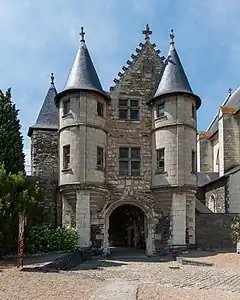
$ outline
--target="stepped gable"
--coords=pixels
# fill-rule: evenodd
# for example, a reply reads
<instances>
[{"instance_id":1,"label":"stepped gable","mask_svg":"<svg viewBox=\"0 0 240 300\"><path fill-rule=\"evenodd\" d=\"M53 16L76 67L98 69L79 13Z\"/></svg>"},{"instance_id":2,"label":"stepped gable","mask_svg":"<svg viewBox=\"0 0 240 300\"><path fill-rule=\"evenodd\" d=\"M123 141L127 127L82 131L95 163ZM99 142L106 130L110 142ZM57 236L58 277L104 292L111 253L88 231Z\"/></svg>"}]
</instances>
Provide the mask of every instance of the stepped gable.
<instances>
[{"instance_id":1,"label":"stepped gable","mask_svg":"<svg viewBox=\"0 0 240 300\"><path fill-rule=\"evenodd\" d=\"M145 96L143 93L139 92L142 88L143 83L145 85L145 89L148 94L156 91L158 85L164 68L164 57L159 55L161 50L156 49L156 44L150 42L150 36L152 33L149 28L148 23L145 30L142 31L145 36L145 43L140 43L138 48L136 48L136 52L131 55L131 59L126 61L126 65L122 66L122 71L119 72L117 77L113 80L115 85L110 88L110 93L120 90L123 91L125 90L132 95L136 95Z\"/></svg>"}]
</instances>

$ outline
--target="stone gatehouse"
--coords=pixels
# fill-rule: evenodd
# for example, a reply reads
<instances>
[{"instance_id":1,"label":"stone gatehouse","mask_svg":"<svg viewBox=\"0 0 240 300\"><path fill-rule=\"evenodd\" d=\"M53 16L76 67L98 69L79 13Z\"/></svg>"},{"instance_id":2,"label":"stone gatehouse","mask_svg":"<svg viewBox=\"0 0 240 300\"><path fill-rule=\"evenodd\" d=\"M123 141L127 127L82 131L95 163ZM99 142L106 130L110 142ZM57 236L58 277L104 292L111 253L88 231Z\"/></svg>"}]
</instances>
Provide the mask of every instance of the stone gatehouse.
<instances>
[{"instance_id":1,"label":"stone gatehouse","mask_svg":"<svg viewBox=\"0 0 240 300\"><path fill-rule=\"evenodd\" d=\"M162 56L156 46L149 38L152 33L147 25L144 31L145 42L141 43L114 81L115 85L107 92L103 90L85 42L83 28L81 34L81 41L64 89L57 93L53 79L36 123L28 130L32 143L32 157L33 175L38 176L46 188L45 205L50 212L52 222L76 227L79 247L102 247L107 254L111 246L122 246L141 247L146 249L147 254L151 255L167 246L177 247L195 243L195 200L197 188L196 135L196 111L201 103L200 98L193 93L176 50L173 31L170 35L170 48L166 59Z\"/></svg>"}]
</instances>

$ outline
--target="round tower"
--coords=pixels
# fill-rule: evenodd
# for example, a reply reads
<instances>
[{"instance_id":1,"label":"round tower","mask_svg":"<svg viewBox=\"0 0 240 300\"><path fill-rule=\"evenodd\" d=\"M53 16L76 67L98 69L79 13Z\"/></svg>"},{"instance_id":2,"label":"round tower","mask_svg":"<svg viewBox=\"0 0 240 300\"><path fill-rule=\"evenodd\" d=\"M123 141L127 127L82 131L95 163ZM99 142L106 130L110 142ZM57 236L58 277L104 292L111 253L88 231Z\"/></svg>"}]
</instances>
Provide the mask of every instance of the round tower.
<instances>
[{"instance_id":1,"label":"round tower","mask_svg":"<svg viewBox=\"0 0 240 300\"><path fill-rule=\"evenodd\" d=\"M201 106L201 101L199 97L193 93L176 50L174 43L174 35L172 30L169 38L171 38L170 47L163 75L156 92L151 102L152 106L152 164L153 168L152 177L152 187L157 193L163 190L169 195L169 203L167 204L170 216L171 226L171 236L167 242L173 246L183 246L188 243L195 244L195 196L197 188L196 151L196 110ZM166 199L161 199L159 205L165 205Z\"/></svg>"},{"instance_id":2,"label":"round tower","mask_svg":"<svg viewBox=\"0 0 240 300\"><path fill-rule=\"evenodd\" d=\"M59 189L62 200L62 221L64 226L76 226L78 237L78 246L82 248L91 246L91 211L92 203L95 193L98 198L104 197L98 189L105 184L105 172L106 132L105 127L108 97L103 90L97 74L85 43L83 28L81 28L81 41L71 70L66 84L64 90L56 95L55 100L59 113Z\"/></svg>"}]
</instances>

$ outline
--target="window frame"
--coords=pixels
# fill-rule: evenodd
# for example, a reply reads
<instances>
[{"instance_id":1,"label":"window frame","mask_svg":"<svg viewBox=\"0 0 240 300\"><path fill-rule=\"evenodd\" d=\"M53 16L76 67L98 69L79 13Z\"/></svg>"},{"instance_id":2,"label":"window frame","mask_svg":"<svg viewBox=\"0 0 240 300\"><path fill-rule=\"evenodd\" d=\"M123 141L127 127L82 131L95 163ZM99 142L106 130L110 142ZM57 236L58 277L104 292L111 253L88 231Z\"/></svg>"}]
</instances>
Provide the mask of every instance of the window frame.
<instances>
[{"instance_id":1,"label":"window frame","mask_svg":"<svg viewBox=\"0 0 240 300\"><path fill-rule=\"evenodd\" d=\"M196 119L196 107L194 103L192 103L192 117L195 121Z\"/></svg>"},{"instance_id":2,"label":"window frame","mask_svg":"<svg viewBox=\"0 0 240 300\"><path fill-rule=\"evenodd\" d=\"M197 167L196 164L196 152L197 151L193 150L191 152L191 173L196 174Z\"/></svg>"},{"instance_id":3,"label":"window frame","mask_svg":"<svg viewBox=\"0 0 240 300\"><path fill-rule=\"evenodd\" d=\"M122 121L139 121L140 119L140 112L139 99L133 99L129 98L127 99L119 98L118 101L118 119ZM120 111L125 111L126 115L126 118L120 118ZM137 118L131 118L132 114L132 112L137 112L138 116ZM134 101L137 105L133 105ZM125 103L125 104L122 103L126 102Z\"/></svg>"},{"instance_id":4,"label":"window frame","mask_svg":"<svg viewBox=\"0 0 240 300\"><path fill-rule=\"evenodd\" d=\"M158 173L164 173L165 171L165 148L163 147L164 148L160 148L156 150L157 165L157 169ZM163 166L160 166L161 161L163 164ZM160 154L161 150L163 152L161 156Z\"/></svg>"},{"instance_id":5,"label":"window frame","mask_svg":"<svg viewBox=\"0 0 240 300\"><path fill-rule=\"evenodd\" d=\"M104 104L99 101L97 101L97 115L101 117L104 117Z\"/></svg>"},{"instance_id":6,"label":"window frame","mask_svg":"<svg viewBox=\"0 0 240 300\"><path fill-rule=\"evenodd\" d=\"M98 169L103 169L104 167L104 148L100 146L97 146L97 156L96 165ZM101 151L101 157L100 161L101 159L101 164L98 163L99 159L98 155L99 155L100 152L98 151Z\"/></svg>"},{"instance_id":7,"label":"window frame","mask_svg":"<svg viewBox=\"0 0 240 300\"><path fill-rule=\"evenodd\" d=\"M71 111L70 98L63 100L63 116L64 116L70 113Z\"/></svg>"},{"instance_id":8,"label":"window frame","mask_svg":"<svg viewBox=\"0 0 240 300\"><path fill-rule=\"evenodd\" d=\"M70 164L71 160L70 149L71 151L70 146L70 144L66 145L64 145L63 148L63 169L65 170L70 169Z\"/></svg>"},{"instance_id":9,"label":"window frame","mask_svg":"<svg viewBox=\"0 0 240 300\"><path fill-rule=\"evenodd\" d=\"M163 118L165 115L165 101L163 101L159 103L156 105L156 114L157 118ZM160 109L159 109L162 105L163 109L162 107L163 111L164 112L160 113Z\"/></svg>"},{"instance_id":10,"label":"window frame","mask_svg":"<svg viewBox=\"0 0 240 300\"><path fill-rule=\"evenodd\" d=\"M137 146L130 146L132 147L126 146L121 146L123 147L119 147L119 175L122 176L135 177L139 177L141 173L141 147ZM121 157L121 149L127 149L127 154L124 158L124 156ZM134 157L133 153L132 153L134 149L138 151L139 153L138 155ZM139 168L132 169L133 163L138 164ZM126 171L127 168L127 172L121 172L122 168L121 167L120 168L121 164L125 164L125 167L122 169ZM126 169L126 165L127 163L127 167Z\"/></svg>"}]
</instances>

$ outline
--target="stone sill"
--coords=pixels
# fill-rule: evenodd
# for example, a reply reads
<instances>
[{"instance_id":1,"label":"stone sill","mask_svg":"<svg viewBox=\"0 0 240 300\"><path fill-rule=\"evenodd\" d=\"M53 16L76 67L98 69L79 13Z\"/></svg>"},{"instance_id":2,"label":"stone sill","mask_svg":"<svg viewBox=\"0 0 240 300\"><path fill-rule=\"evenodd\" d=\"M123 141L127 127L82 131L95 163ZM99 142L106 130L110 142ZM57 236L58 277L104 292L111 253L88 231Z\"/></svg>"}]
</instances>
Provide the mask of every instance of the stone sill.
<instances>
[{"instance_id":1,"label":"stone sill","mask_svg":"<svg viewBox=\"0 0 240 300\"><path fill-rule=\"evenodd\" d=\"M165 171L156 170L155 173L155 175L167 175L169 174Z\"/></svg>"},{"instance_id":2,"label":"stone sill","mask_svg":"<svg viewBox=\"0 0 240 300\"><path fill-rule=\"evenodd\" d=\"M71 116L72 118L73 116L74 115L70 112L61 116L63 117L61 118L66 118Z\"/></svg>"},{"instance_id":3,"label":"stone sill","mask_svg":"<svg viewBox=\"0 0 240 300\"><path fill-rule=\"evenodd\" d=\"M155 121L160 121L167 120L167 116L163 115L165 116L162 116L155 118Z\"/></svg>"},{"instance_id":4,"label":"stone sill","mask_svg":"<svg viewBox=\"0 0 240 300\"><path fill-rule=\"evenodd\" d=\"M68 173L72 172L72 168L68 168L66 169L62 169L61 172L64 173Z\"/></svg>"},{"instance_id":5,"label":"stone sill","mask_svg":"<svg viewBox=\"0 0 240 300\"><path fill-rule=\"evenodd\" d=\"M98 166L97 165L95 170L104 172L104 167Z\"/></svg>"},{"instance_id":6,"label":"stone sill","mask_svg":"<svg viewBox=\"0 0 240 300\"><path fill-rule=\"evenodd\" d=\"M118 179L123 180L139 180L143 178L140 176L125 176L119 175Z\"/></svg>"},{"instance_id":7,"label":"stone sill","mask_svg":"<svg viewBox=\"0 0 240 300\"><path fill-rule=\"evenodd\" d=\"M131 122L132 123L139 124L140 122L140 120L133 120L127 119L125 120L118 120L119 123Z\"/></svg>"}]
</instances>

